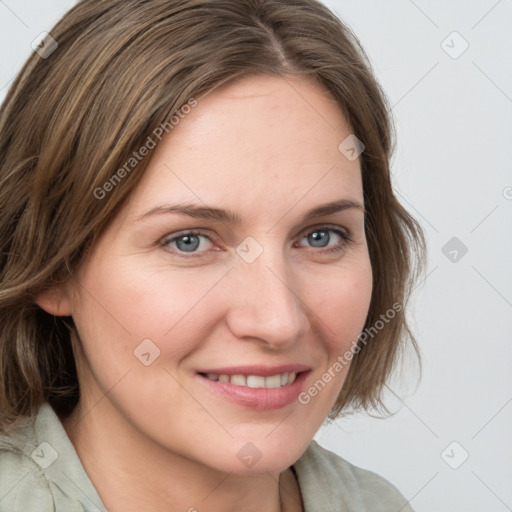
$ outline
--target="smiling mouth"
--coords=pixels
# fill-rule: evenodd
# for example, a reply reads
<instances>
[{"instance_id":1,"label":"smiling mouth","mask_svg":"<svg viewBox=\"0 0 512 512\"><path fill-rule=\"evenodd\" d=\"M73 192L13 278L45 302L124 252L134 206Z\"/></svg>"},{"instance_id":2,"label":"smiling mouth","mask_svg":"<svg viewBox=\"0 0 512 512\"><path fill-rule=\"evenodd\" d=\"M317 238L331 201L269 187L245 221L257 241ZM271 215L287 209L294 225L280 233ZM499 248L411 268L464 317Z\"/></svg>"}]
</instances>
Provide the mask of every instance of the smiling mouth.
<instances>
[{"instance_id":1,"label":"smiling mouth","mask_svg":"<svg viewBox=\"0 0 512 512\"><path fill-rule=\"evenodd\" d=\"M233 375L209 373L198 373L203 377L207 378L208 380L231 384L236 386L252 388L262 388L271 389L283 387L293 383L298 375L296 372L286 372L268 376L252 375L247 375L237 374Z\"/></svg>"}]
</instances>

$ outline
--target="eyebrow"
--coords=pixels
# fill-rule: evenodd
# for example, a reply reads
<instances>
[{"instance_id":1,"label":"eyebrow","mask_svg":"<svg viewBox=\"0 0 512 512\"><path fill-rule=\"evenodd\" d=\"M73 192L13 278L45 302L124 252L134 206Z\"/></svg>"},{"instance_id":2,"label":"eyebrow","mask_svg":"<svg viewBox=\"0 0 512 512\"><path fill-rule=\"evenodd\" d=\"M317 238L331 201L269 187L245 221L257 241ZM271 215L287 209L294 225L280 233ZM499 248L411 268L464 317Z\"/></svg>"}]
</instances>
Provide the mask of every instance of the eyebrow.
<instances>
[{"instance_id":1,"label":"eyebrow","mask_svg":"<svg viewBox=\"0 0 512 512\"><path fill-rule=\"evenodd\" d=\"M235 225L241 224L243 220L239 214L229 210L212 207L204 207L191 203L180 203L182 204L170 205L166 204L157 206L134 219L138 221L157 214L171 214L175 213L187 215L191 217L206 220L212 220ZM341 199L336 201L323 204L309 210L305 214L302 220L304 222L314 218L330 215L342 211L350 209L357 209L365 212L363 205L356 201L348 199Z\"/></svg>"}]
</instances>

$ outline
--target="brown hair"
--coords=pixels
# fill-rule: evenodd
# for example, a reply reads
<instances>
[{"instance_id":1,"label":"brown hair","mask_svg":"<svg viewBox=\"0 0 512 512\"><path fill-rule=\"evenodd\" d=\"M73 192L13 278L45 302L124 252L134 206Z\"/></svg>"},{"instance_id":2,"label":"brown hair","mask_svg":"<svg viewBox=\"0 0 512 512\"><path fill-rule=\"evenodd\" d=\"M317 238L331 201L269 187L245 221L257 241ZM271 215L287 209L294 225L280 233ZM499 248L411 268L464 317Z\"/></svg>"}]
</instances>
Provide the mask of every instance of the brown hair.
<instances>
[{"instance_id":1,"label":"brown hair","mask_svg":"<svg viewBox=\"0 0 512 512\"><path fill-rule=\"evenodd\" d=\"M414 251L424 257L424 240L419 224L401 207L391 188L389 163L394 135L388 105L358 39L322 4L312 0L83 0L68 12L49 33L58 45L51 54L33 53L11 87L0 111L0 431L5 431L31 418L45 400L60 414L69 414L79 398L77 374L71 344L72 318L51 316L35 304L37 294L71 277L99 235L142 177L150 158L143 158L132 172L124 172L122 185L111 187L103 200L92 192L104 186L162 124L191 99L247 74L291 75L313 78L332 94L345 115L354 133L366 145L361 160L366 216L366 229L375 286L365 327L371 328L395 302L403 306L354 356L347 378L330 417L334 417L349 406L366 409L381 406L381 391L407 338L419 353L407 324L404 311L415 269Z\"/></svg>"}]
</instances>

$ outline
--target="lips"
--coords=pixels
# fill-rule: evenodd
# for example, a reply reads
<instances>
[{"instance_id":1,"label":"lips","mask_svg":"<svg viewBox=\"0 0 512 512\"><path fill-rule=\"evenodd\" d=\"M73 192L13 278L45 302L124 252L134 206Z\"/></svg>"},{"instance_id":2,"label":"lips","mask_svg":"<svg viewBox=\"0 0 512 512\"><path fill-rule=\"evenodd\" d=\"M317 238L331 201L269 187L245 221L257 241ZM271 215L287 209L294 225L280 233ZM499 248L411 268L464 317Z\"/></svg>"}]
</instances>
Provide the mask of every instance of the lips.
<instances>
[{"instance_id":1,"label":"lips","mask_svg":"<svg viewBox=\"0 0 512 512\"><path fill-rule=\"evenodd\" d=\"M260 410L267 410L281 408L294 402L302 389L310 367L299 364L289 364L277 366L246 366L203 369L197 373L197 377L216 395L242 406Z\"/></svg>"}]
</instances>

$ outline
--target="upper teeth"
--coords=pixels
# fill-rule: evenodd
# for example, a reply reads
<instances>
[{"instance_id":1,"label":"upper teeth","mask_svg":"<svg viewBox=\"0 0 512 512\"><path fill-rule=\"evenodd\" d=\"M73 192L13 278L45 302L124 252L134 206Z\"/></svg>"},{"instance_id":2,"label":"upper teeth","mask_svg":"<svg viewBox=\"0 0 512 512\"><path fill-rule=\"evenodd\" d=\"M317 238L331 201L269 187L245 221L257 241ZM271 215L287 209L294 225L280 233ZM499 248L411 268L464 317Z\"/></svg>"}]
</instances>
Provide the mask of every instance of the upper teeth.
<instances>
[{"instance_id":1,"label":"upper teeth","mask_svg":"<svg viewBox=\"0 0 512 512\"><path fill-rule=\"evenodd\" d=\"M265 377L264 376L250 375L238 375L214 374L210 373L206 374L206 377L211 380L234 384L235 385L253 388L276 388L293 383L296 377L296 372L292 372L288 373L284 373Z\"/></svg>"}]
</instances>

